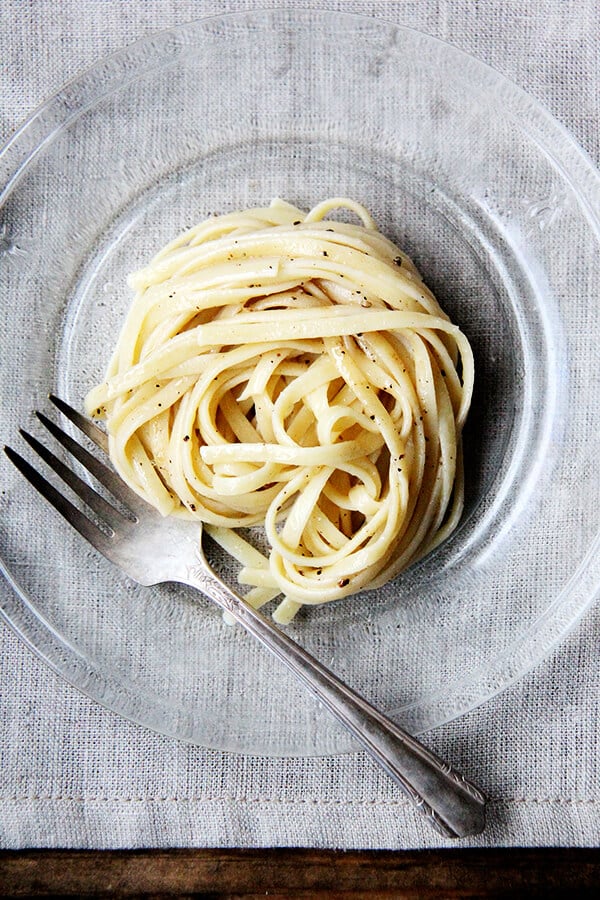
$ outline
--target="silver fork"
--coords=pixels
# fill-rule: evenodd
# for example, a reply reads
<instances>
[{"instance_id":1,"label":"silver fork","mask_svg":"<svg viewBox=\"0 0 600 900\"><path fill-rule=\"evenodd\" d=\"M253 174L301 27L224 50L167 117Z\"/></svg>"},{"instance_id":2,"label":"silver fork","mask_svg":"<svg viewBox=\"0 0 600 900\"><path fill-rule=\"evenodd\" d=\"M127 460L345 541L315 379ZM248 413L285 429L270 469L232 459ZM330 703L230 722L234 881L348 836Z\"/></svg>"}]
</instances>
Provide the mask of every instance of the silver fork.
<instances>
[{"instance_id":1,"label":"silver fork","mask_svg":"<svg viewBox=\"0 0 600 900\"><path fill-rule=\"evenodd\" d=\"M183 583L199 590L229 613L292 671L308 689L348 730L379 765L385 770L440 833L451 838L479 834L485 825L485 797L475 786L367 702L233 591L213 572L205 558L197 529L191 528L189 522L172 517L166 519L128 488L115 472L42 413L36 412L37 417L59 443L88 470L129 513L125 514L108 502L43 444L23 429L20 433L35 452L108 527L108 534L71 502L10 446L4 448L9 459L31 483L69 523L101 553L139 583L149 586L168 581ZM108 452L108 438L102 430L59 398L50 395L51 402L104 453Z\"/></svg>"}]
</instances>

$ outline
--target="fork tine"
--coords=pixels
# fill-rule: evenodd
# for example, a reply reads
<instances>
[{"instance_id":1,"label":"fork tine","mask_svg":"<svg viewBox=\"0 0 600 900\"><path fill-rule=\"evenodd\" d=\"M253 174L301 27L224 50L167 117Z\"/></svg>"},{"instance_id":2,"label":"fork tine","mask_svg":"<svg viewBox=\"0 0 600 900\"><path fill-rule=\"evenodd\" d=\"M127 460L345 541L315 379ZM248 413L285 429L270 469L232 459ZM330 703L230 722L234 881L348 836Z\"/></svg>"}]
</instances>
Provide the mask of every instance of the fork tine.
<instances>
[{"instance_id":1,"label":"fork tine","mask_svg":"<svg viewBox=\"0 0 600 900\"><path fill-rule=\"evenodd\" d=\"M129 520L77 475L47 448L33 436L21 428L20 434L32 448L59 476L80 498L89 507L93 510L113 529L122 528Z\"/></svg>"},{"instance_id":2,"label":"fork tine","mask_svg":"<svg viewBox=\"0 0 600 900\"><path fill-rule=\"evenodd\" d=\"M84 537L104 555L110 559L112 555L111 539L105 534L85 515L55 488L32 466L28 462L9 446L5 446L4 450L9 459L21 473L64 518Z\"/></svg>"},{"instance_id":3,"label":"fork tine","mask_svg":"<svg viewBox=\"0 0 600 900\"><path fill-rule=\"evenodd\" d=\"M60 398L53 394L49 394L49 399L59 410L66 417L101 449L108 454L108 435L103 431L93 422L84 416Z\"/></svg>"},{"instance_id":4,"label":"fork tine","mask_svg":"<svg viewBox=\"0 0 600 900\"><path fill-rule=\"evenodd\" d=\"M41 412L35 411L36 416L54 437L102 484L107 488L114 498L121 502L133 512L148 507L131 489L127 487L118 475L84 448L75 440Z\"/></svg>"}]
</instances>

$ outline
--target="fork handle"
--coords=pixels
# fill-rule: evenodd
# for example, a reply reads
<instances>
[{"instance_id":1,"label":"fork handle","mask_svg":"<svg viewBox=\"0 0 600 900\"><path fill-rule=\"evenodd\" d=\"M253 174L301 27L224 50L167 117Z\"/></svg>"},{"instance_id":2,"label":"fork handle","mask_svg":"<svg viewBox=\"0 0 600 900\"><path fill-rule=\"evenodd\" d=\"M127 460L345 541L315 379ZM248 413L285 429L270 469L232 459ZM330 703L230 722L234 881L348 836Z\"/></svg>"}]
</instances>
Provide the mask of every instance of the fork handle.
<instances>
[{"instance_id":1,"label":"fork handle","mask_svg":"<svg viewBox=\"0 0 600 900\"><path fill-rule=\"evenodd\" d=\"M485 797L475 786L341 681L335 675L279 629L267 618L248 604L213 573L196 567L186 576L186 582L209 597L230 614L290 669L309 690L346 728L370 755L406 793L414 805L427 817L434 828L446 837L457 838L480 833L485 825Z\"/></svg>"}]
</instances>

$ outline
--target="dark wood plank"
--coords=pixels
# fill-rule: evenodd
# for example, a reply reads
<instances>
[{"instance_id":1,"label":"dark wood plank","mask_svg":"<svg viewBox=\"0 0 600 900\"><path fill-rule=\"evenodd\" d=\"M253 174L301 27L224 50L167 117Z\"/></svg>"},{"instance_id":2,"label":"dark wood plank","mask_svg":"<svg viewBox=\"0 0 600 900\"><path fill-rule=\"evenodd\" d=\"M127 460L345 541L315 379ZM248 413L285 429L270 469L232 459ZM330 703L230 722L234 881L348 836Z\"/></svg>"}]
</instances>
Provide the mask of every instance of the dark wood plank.
<instances>
[{"instance_id":1,"label":"dark wood plank","mask_svg":"<svg viewBox=\"0 0 600 900\"><path fill-rule=\"evenodd\" d=\"M513 849L351 852L300 849L247 850L176 850L100 851L0 851L0 894L4 897L39 897L59 894L66 897L170 897L245 898L325 897L333 900L367 896L373 900L392 898L423 900L436 897L463 898L522 896L551 898L596 896L600 879L600 851L593 849Z\"/></svg>"}]
</instances>

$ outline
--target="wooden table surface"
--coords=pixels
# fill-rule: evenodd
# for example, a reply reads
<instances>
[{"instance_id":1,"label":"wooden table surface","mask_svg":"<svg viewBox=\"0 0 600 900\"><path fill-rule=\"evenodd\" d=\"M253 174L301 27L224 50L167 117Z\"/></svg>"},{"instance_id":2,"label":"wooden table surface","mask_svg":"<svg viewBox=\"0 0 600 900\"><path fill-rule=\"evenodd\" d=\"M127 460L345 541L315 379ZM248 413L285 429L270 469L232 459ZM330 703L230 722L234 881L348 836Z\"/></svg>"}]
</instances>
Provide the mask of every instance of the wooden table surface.
<instances>
[{"instance_id":1,"label":"wooden table surface","mask_svg":"<svg viewBox=\"0 0 600 900\"><path fill-rule=\"evenodd\" d=\"M180 849L170 850L112 851L34 850L0 852L0 896L5 897L121 897L296 898L408 898L418 900L433 898L521 897L538 898L568 897L575 899L597 896L600 883L600 852L595 849L518 849L360 852L299 849L279 849L267 850Z\"/></svg>"}]
</instances>

